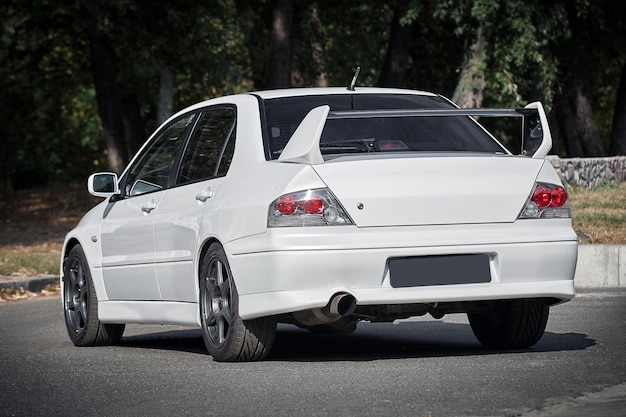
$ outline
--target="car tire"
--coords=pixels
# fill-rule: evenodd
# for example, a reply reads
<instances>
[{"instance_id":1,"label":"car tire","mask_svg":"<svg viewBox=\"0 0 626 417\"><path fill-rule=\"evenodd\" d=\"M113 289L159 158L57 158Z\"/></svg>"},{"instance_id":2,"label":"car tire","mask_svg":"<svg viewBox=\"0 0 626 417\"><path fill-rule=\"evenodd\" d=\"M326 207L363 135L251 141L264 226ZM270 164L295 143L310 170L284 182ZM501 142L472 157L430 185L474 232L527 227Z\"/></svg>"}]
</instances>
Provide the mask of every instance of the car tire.
<instances>
[{"instance_id":1,"label":"car tire","mask_svg":"<svg viewBox=\"0 0 626 417\"><path fill-rule=\"evenodd\" d=\"M125 328L125 324L103 324L98 317L98 301L86 257L80 245L76 245L71 250L64 263L63 286L62 294L66 327L70 338L75 346L92 346L113 345L119 343Z\"/></svg>"},{"instance_id":2,"label":"car tire","mask_svg":"<svg viewBox=\"0 0 626 417\"><path fill-rule=\"evenodd\" d=\"M276 332L276 321L270 318L262 318L250 320L242 320L238 313L238 294L227 258L221 245L214 243L209 248L201 263L200 276L200 312L203 338L209 354L213 356L214 360L222 362L253 361L264 359L269 353L273 345Z\"/></svg>"},{"instance_id":3,"label":"car tire","mask_svg":"<svg viewBox=\"0 0 626 417\"><path fill-rule=\"evenodd\" d=\"M501 300L490 304L486 312L474 313L468 313L469 322L474 334L483 346L488 348L503 349L528 348L537 343L543 335L549 317L549 306L537 300L520 299L518 300Z\"/></svg>"}]
</instances>

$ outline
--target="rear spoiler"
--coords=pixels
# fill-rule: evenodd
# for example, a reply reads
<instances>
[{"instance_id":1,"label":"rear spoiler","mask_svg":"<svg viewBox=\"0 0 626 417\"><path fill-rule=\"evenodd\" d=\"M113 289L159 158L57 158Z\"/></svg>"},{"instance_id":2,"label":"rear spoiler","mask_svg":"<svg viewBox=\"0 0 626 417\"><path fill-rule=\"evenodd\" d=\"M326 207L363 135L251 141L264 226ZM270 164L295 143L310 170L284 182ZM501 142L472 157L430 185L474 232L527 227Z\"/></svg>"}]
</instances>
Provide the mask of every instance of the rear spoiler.
<instances>
[{"instance_id":1,"label":"rear spoiler","mask_svg":"<svg viewBox=\"0 0 626 417\"><path fill-rule=\"evenodd\" d=\"M324 162L319 146L319 142L326 120L380 117L438 117L461 116L488 117L522 117L522 138L521 155L528 155L536 159L543 159L548 153L552 146L552 138L544 108L540 102L533 102L523 108L505 109L433 109L411 110L376 110L342 111L330 112L330 107L326 105L317 107L311 110L299 125L279 157L277 161L313 164L320 164Z\"/></svg>"}]
</instances>

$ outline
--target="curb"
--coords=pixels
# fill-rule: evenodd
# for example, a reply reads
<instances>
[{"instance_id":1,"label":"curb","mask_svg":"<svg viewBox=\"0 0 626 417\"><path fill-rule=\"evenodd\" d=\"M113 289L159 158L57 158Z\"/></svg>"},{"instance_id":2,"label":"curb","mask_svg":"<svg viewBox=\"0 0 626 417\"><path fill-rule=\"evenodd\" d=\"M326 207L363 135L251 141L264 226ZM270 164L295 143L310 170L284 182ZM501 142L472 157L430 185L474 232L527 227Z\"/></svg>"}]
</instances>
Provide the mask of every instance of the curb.
<instances>
[{"instance_id":1,"label":"curb","mask_svg":"<svg viewBox=\"0 0 626 417\"><path fill-rule=\"evenodd\" d=\"M577 265L574 280L576 288L605 288L626 287L626 245L613 245L591 244L589 245L579 245ZM55 284L59 282L59 276L48 275L39 277L27 278L19 278L12 280L0 281L0 290L22 289L33 292L40 291L50 284Z\"/></svg>"},{"instance_id":2,"label":"curb","mask_svg":"<svg viewBox=\"0 0 626 417\"><path fill-rule=\"evenodd\" d=\"M588 245L579 245L577 266L574 280L576 287L584 288L599 287L626 287L626 245L615 245L592 244Z\"/></svg>"},{"instance_id":3,"label":"curb","mask_svg":"<svg viewBox=\"0 0 626 417\"><path fill-rule=\"evenodd\" d=\"M22 278L18 278L11 280L0 280L0 290L23 290L33 292L38 292L44 289L46 286L59 283L59 276L47 275L46 276Z\"/></svg>"}]
</instances>

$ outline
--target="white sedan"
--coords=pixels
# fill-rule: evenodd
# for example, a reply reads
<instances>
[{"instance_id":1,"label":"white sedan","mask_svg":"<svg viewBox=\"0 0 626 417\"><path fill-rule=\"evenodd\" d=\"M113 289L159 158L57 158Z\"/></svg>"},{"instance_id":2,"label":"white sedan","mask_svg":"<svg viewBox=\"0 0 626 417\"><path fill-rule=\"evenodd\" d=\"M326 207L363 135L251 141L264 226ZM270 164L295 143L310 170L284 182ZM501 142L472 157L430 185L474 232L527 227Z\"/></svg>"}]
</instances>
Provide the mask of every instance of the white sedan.
<instances>
[{"instance_id":1,"label":"white sedan","mask_svg":"<svg viewBox=\"0 0 626 417\"><path fill-rule=\"evenodd\" d=\"M266 358L273 345L277 323L289 323L315 331L352 332L359 321L386 322L429 313L436 318L452 313L466 313L476 338L488 348L525 348L534 345L543 335L551 306L573 299L577 245L566 191L546 157L552 142L546 116L540 102L518 109L459 109L439 95L418 91L370 88L327 88L276 90L223 97L202 102L178 112L155 131L119 178L113 173L96 173L88 179L89 192L106 199L89 211L64 240L61 274L62 298L68 334L76 346L115 344L121 339L126 323L174 324L201 327L208 352L218 361L248 361ZM477 117L516 116L521 119L522 147L520 155L514 155L477 122Z\"/></svg>"}]
</instances>

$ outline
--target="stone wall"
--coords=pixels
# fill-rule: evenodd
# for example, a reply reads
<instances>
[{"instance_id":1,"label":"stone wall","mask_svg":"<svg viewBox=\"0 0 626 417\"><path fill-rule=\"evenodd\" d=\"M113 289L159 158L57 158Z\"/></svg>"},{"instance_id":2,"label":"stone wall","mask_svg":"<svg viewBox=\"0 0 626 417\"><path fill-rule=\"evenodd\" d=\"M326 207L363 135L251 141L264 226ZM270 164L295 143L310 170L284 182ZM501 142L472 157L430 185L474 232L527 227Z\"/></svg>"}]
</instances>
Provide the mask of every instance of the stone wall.
<instances>
[{"instance_id":1,"label":"stone wall","mask_svg":"<svg viewBox=\"0 0 626 417\"><path fill-rule=\"evenodd\" d=\"M550 155L545 158L551 162L564 184L578 186L585 189L597 187L602 184L610 181L619 182L626 181L626 156L598 158L564 158L562 159L557 156Z\"/></svg>"}]
</instances>

